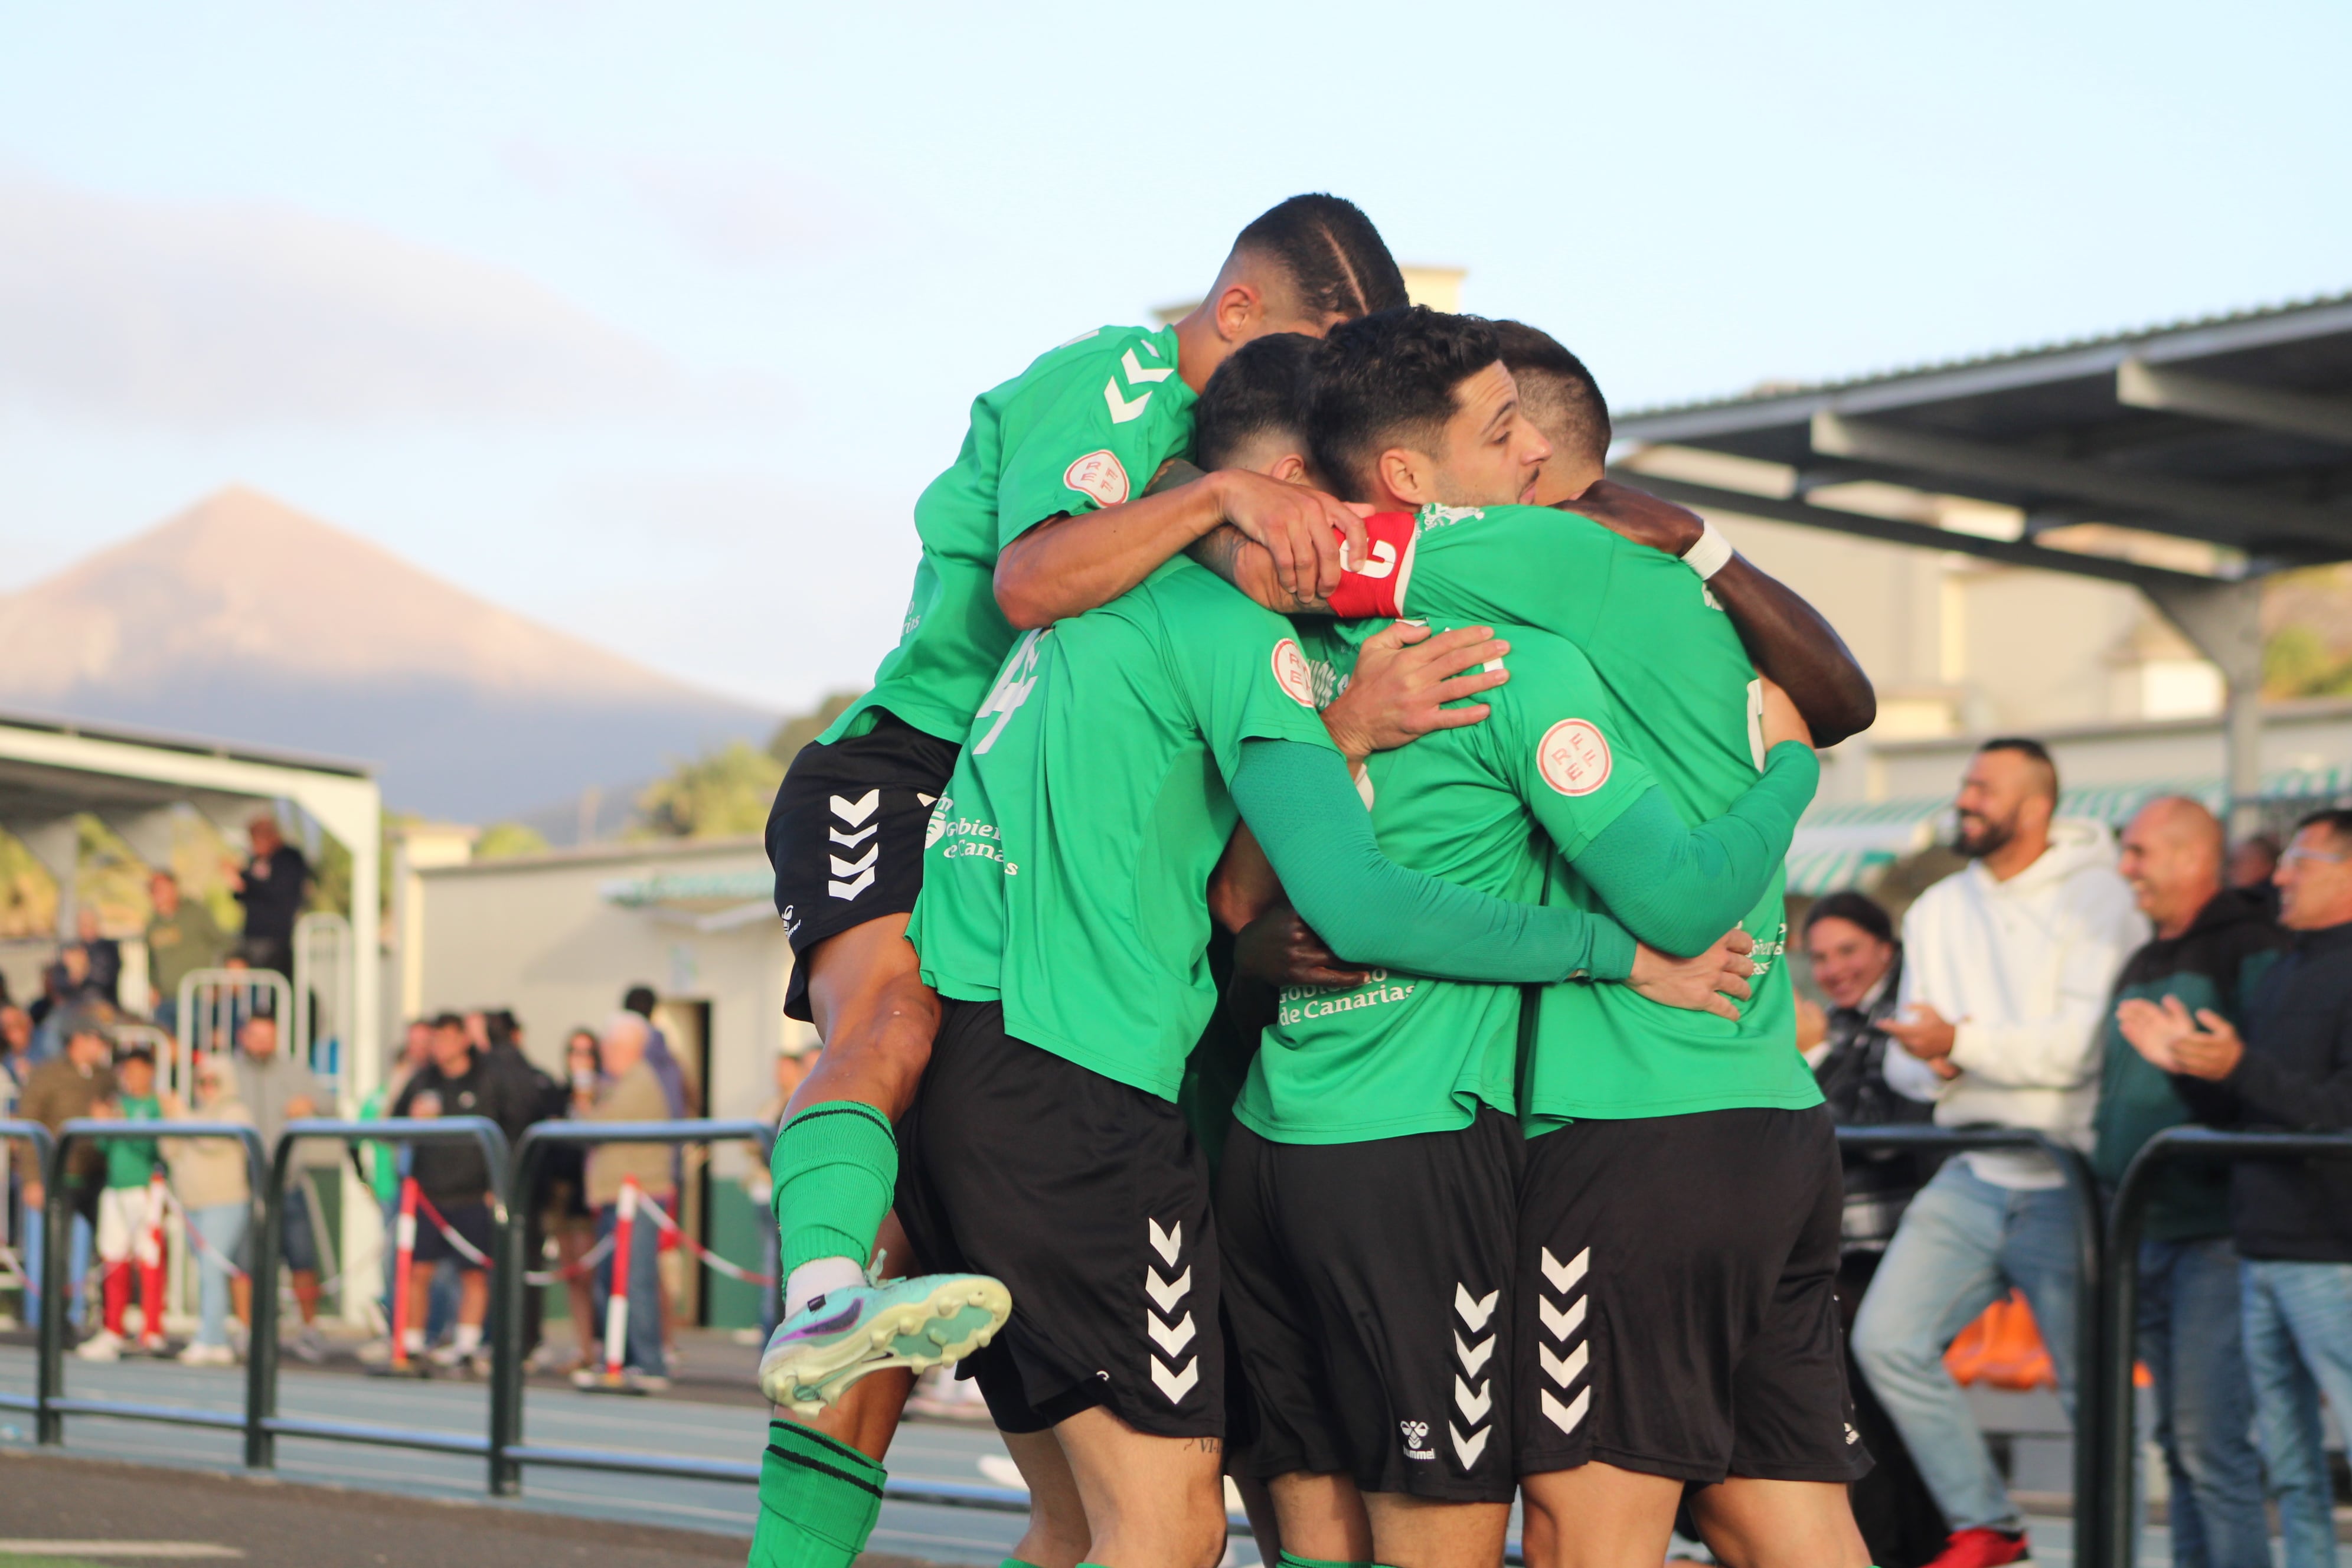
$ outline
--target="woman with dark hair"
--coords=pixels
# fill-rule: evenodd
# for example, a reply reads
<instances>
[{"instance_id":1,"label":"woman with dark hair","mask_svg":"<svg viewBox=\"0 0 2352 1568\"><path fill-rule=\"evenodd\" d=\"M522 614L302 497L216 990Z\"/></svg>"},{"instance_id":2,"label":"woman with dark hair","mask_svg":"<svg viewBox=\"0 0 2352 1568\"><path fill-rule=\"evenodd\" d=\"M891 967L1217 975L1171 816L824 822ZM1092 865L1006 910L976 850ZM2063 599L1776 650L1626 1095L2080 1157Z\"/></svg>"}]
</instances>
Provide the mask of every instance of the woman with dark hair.
<instances>
[{"instance_id":1,"label":"woman with dark hair","mask_svg":"<svg viewBox=\"0 0 2352 1568\"><path fill-rule=\"evenodd\" d=\"M1821 898L1806 914L1802 935L1814 982L1829 1007L1800 1000L1799 1037L1836 1124L1860 1126L1929 1121L1933 1105L1910 1100L1889 1088L1883 1071L1890 1040L1879 1025L1896 1010L1904 954L1885 909L1861 892L1846 890ZM1878 1462L1871 1474L1851 1489L1854 1516L1877 1564L1905 1568L1930 1562L1946 1544L1945 1521L1895 1431L1848 1353L1846 1373L1859 1432ZM1844 1156L1845 1201L1838 1296L1846 1330L1906 1207L1932 1170L1926 1160L1909 1153L1847 1152Z\"/></svg>"}]
</instances>

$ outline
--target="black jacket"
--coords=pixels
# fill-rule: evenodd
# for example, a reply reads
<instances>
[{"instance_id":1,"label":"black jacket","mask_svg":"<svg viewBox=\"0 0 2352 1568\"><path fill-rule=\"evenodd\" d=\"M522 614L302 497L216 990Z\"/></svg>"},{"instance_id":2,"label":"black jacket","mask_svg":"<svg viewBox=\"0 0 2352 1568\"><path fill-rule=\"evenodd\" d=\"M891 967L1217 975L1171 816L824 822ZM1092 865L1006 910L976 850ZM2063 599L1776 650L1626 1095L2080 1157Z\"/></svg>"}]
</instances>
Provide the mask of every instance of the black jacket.
<instances>
[{"instance_id":1,"label":"black jacket","mask_svg":"<svg viewBox=\"0 0 2352 1568\"><path fill-rule=\"evenodd\" d=\"M2236 1068L2219 1083L2177 1079L2201 1121L2259 1131L2352 1131L2352 922L2295 934L2292 949L2262 980L2249 1001L2242 1033L2247 1051ZM2232 1169L2231 1215L2239 1251L2254 1259L2352 1263L2352 1162L2242 1162Z\"/></svg>"},{"instance_id":2,"label":"black jacket","mask_svg":"<svg viewBox=\"0 0 2352 1568\"><path fill-rule=\"evenodd\" d=\"M1832 1120L1838 1125L1878 1126L1931 1121L1934 1106L1897 1093L1885 1079L1885 1062L1893 1043L1881 1026L1897 1008L1904 961L1899 946L1873 1001L1862 1008L1834 1007L1828 1012L1827 1050L1813 1071ZM1935 1159L1903 1151L1846 1151L1843 1157L1845 1193L1842 1231L1846 1251L1882 1249L1890 1240L1912 1196L1935 1172Z\"/></svg>"},{"instance_id":3,"label":"black jacket","mask_svg":"<svg viewBox=\"0 0 2352 1568\"><path fill-rule=\"evenodd\" d=\"M395 1118L410 1115L416 1098L427 1092L438 1095L442 1117L485 1116L506 1129L515 1116L513 1079L475 1052L465 1072L452 1077L430 1061L413 1076L391 1110ZM477 1146L470 1139L446 1142L436 1142L415 1144L411 1171L425 1195L445 1212L451 1206L483 1202L489 1189L488 1169Z\"/></svg>"},{"instance_id":4,"label":"black jacket","mask_svg":"<svg viewBox=\"0 0 2352 1568\"><path fill-rule=\"evenodd\" d=\"M249 860L243 871L243 887L233 895L245 908L244 932L248 937L289 942L311 874L302 852L291 845L280 844L266 860L258 856Z\"/></svg>"}]
</instances>

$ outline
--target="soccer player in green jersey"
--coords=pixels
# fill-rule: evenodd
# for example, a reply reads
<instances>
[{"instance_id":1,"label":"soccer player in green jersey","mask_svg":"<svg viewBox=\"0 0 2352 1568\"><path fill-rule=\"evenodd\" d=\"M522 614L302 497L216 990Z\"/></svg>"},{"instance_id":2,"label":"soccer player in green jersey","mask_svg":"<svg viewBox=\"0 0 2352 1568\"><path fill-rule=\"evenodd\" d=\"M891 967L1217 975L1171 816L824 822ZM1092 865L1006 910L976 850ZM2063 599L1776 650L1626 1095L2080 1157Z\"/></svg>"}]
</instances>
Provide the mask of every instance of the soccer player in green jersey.
<instances>
[{"instance_id":1,"label":"soccer player in green jersey","mask_svg":"<svg viewBox=\"0 0 2352 1568\"><path fill-rule=\"evenodd\" d=\"M1840 1188L1834 1142L1793 1042L1778 878L1743 919L1764 962L1754 1001L1736 1020L1650 1008L1612 986L1547 987L1538 1003L1518 1109L1530 1141L1518 1218L1517 1460L1527 1496L1530 1562L1631 1565L1658 1560L1687 1484L1696 1517L1721 1555L1753 1564L1864 1564L1843 1488L1867 1462L1848 1422L1832 1299ZM1320 352L1306 420L1311 457L1351 498L1415 513L1382 578L1390 612L1538 625L1581 649L1666 795L1690 821L1714 816L1753 784L1765 760L1756 721L1762 690L1738 635L1705 582L1711 561L1679 562L1568 512L1511 503L1541 494L1541 475L1514 462L1496 433L1516 387L1492 336L1433 378L1427 340L1459 332L1410 310L1354 323ZM1557 868L1553 896L1580 907L1601 907L1591 879Z\"/></svg>"},{"instance_id":2,"label":"soccer player in green jersey","mask_svg":"<svg viewBox=\"0 0 2352 1568\"><path fill-rule=\"evenodd\" d=\"M794 1414L772 1426L755 1562L845 1566L871 1530L887 1442L912 1370L950 1360L996 1331L1010 1308L1000 1283L970 1274L868 1283L864 1271L892 1194L898 1158L892 1126L909 1103L929 1052L939 1010L904 934L924 866L923 832L972 721L1017 634L1116 598L1209 530L1229 524L1266 544L1293 590L1314 593L1338 582L1339 533L1363 540L1357 516L1327 497L1244 473L1214 473L1161 494L1140 493L1164 462L1188 449L1194 394L1234 347L1272 331L1319 334L1334 322L1404 303L1403 279L1369 219L1337 197L1307 195L1279 204L1244 229L1202 304L1167 329L1104 327L1061 345L975 401L962 450L916 504L922 554L902 636L864 698L793 763L767 826L778 902L796 952L786 1011L816 1024L827 1049L790 1105L772 1158L787 1311L762 1361L761 1387ZM843 1407L852 1384L882 1368L908 1369Z\"/></svg>"},{"instance_id":3,"label":"soccer player in green jersey","mask_svg":"<svg viewBox=\"0 0 2352 1568\"><path fill-rule=\"evenodd\" d=\"M1023 637L977 711L965 752L927 830L929 868L908 934L942 1003L942 1022L917 1100L904 1120L897 1213L915 1250L936 1265L985 1271L1008 1284L1019 1306L1003 1333L968 1362L1040 1507L1020 1558L1198 1568L1215 1560L1223 1529L1218 1482L1224 1386L1215 1239L1202 1158L1175 1101L1185 1060L1215 999L1206 973L1207 884L1238 819L1247 819L1299 907L1354 960L1501 982L1614 977L1696 1005L1722 984L1731 963L1720 947L1679 963L1636 946L1603 916L1510 903L1408 872L1380 854L1361 803L1315 708L1307 665L1288 625L1181 557L1112 604ZM1055 1528L1050 1500L1076 1498L1084 1540Z\"/></svg>"}]
</instances>

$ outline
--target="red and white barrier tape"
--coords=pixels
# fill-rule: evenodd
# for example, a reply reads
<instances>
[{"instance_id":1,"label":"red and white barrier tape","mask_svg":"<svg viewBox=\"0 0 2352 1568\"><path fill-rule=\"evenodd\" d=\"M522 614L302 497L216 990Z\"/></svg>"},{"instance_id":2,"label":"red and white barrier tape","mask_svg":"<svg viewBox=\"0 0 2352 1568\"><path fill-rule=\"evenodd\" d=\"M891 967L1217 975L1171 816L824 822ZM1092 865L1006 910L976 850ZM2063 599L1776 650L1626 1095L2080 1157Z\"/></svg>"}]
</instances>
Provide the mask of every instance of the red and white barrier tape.
<instances>
[{"instance_id":1,"label":"red and white barrier tape","mask_svg":"<svg viewBox=\"0 0 2352 1568\"><path fill-rule=\"evenodd\" d=\"M684 1233L681 1226L656 1202L650 1205L662 1232L677 1237L680 1243L710 1268L725 1276L746 1283L770 1285L774 1283L774 1276L746 1268L715 1254Z\"/></svg>"}]
</instances>

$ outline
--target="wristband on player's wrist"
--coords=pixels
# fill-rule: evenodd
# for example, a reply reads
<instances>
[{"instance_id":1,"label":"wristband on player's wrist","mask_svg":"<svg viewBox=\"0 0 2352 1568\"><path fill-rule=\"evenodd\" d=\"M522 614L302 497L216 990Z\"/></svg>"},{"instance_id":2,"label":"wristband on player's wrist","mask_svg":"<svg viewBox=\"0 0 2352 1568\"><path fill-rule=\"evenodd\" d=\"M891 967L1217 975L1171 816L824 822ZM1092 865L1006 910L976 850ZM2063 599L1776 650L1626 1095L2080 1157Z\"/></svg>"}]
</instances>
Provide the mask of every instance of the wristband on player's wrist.
<instances>
[{"instance_id":1,"label":"wristband on player's wrist","mask_svg":"<svg viewBox=\"0 0 2352 1568\"><path fill-rule=\"evenodd\" d=\"M1700 537L1680 558L1704 581L1711 580L1730 560L1735 552L1728 539L1710 521L1704 522Z\"/></svg>"}]
</instances>

